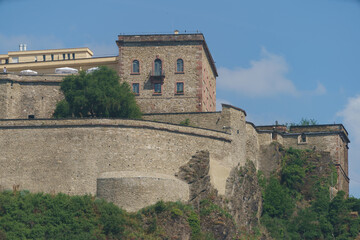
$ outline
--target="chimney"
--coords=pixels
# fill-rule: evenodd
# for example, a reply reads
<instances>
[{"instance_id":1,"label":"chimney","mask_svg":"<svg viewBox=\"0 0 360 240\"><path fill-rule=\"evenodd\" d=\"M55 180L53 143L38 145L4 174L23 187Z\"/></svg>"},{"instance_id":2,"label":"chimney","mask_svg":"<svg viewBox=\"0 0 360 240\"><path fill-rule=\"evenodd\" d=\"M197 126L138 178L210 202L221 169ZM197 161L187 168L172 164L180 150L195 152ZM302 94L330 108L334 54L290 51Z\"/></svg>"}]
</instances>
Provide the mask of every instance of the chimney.
<instances>
[{"instance_id":1,"label":"chimney","mask_svg":"<svg viewBox=\"0 0 360 240\"><path fill-rule=\"evenodd\" d=\"M27 44L23 44L23 51L27 51Z\"/></svg>"},{"instance_id":2,"label":"chimney","mask_svg":"<svg viewBox=\"0 0 360 240\"><path fill-rule=\"evenodd\" d=\"M20 44L19 47L19 51L23 51L23 44Z\"/></svg>"}]
</instances>

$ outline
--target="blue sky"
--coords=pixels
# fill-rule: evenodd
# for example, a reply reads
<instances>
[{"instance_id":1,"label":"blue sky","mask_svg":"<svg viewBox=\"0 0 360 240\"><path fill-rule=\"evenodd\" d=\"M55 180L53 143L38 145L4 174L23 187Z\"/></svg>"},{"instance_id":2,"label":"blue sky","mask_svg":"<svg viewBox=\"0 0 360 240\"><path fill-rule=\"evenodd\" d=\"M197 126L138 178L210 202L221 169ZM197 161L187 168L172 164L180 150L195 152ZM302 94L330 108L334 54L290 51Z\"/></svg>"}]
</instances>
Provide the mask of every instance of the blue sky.
<instances>
[{"instance_id":1,"label":"blue sky","mask_svg":"<svg viewBox=\"0 0 360 240\"><path fill-rule=\"evenodd\" d=\"M316 119L320 124L331 123L343 123L349 132L351 141L349 154L350 174L350 194L360 198L360 0L234 0L212 1L131 0L127 1L115 0L64 0L60 1L38 0L0 0L0 55L18 49L19 43L27 43L28 50L59 48L90 47L97 56L117 55L116 39L118 34L155 33L170 33L177 28L181 33L198 31L203 32L218 69L217 90L218 103L225 102L246 110L248 116L247 120L259 125L265 124L298 122L303 118Z\"/></svg>"}]
</instances>

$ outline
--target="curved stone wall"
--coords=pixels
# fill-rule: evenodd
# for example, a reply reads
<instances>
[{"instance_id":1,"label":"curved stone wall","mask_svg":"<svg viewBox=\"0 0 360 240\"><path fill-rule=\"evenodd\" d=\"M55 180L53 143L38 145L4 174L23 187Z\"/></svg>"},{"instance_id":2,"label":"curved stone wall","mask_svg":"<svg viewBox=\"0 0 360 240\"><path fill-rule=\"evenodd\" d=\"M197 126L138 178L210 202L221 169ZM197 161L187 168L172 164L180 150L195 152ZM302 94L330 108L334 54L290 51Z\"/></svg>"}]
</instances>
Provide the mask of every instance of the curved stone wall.
<instances>
[{"instance_id":1,"label":"curved stone wall","mask_svg":"<svg viewBox=\"0 0 360 240\"><path fill-rule=\"evenodd\" d=\"M173 176L161 174L130 171L125 171L123 172L113 172L101 174L97 180L97 196L112 202L117 205L129 211L136 211L146 206L154 204L160 200L167 201L189 201L189 185Z\"/></svg>"},{"instance_id":2,"label":"curved stone wall","mask_svg":"<svg viewBox=\"0 0 360 240\"><path fill-rule=\"evenodd\" d=\"M0 163L0 188L10 189L15 185L20 185L20 189L25 189L35 192L61 192L73 195L84 194L96 194L98 184L97 179L102 179L103 174L110 172L140 172L144 174L161 174L169 176L155 181L154 178L145 177L138 181L131 180L135 185L145 183L151 186L160 181L163 187L155 192L160 196L166 196L165 190L170 192L174 190L169 183L169 179L174 176L181 166L187 163L198 150L208 150L210 154L210 160L223 168L230 169L237 164L232 161L232 140L229 134L209 130L183 126L144 121L100 119L79 119L75 120L0 120L0 144L1 148ZM227 176L222 173L218 176L215 170L212 177L216 180L215 187L225 188ZM114 178L119 182L131 181L128 178ZM106 179L104 185L106 186L110 179ZM177 183L177 189L181 188L181 184ZM187 192L184 187L181 192ZM184 199L183 195L180 199Z\"/></svg>"}]
</instances>

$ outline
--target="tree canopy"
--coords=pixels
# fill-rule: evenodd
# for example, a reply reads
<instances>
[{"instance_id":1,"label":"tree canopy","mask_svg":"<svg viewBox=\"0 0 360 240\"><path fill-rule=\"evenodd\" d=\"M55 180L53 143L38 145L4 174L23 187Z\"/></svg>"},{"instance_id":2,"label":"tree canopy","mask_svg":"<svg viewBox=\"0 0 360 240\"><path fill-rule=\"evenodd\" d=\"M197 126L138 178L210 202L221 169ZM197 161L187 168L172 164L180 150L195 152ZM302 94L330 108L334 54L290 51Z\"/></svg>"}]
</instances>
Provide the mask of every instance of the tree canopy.
<instances>
[{"instance_id":1,"label":"tree canopy","mask_svg":"<svg viewBox=\"0 0 360 240\"><path fill-rule=\"evenodd\" d=\"M119 77L115 71L106 67L101 67L89 74L82 70L78 75L72 75L65 77L61 85L61 89L64 94L65 98L57 104L55 111L53 115L55 118L78 117L107 117L130 118L140 118L141 114L140 110L136 102L134 94L133 94L128 83L119 81Z\"/></svg>"}]
</instances>

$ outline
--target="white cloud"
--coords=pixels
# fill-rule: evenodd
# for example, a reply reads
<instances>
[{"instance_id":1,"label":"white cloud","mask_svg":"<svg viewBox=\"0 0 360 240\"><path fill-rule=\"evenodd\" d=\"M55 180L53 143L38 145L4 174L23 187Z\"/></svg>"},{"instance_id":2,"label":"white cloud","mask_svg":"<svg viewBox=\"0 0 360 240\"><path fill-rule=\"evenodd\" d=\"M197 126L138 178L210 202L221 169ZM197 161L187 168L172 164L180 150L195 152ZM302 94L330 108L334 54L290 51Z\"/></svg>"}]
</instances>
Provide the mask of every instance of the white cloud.
<instances>
[{"instance_id":1,"label":"white cloud","mask_svg":"<svg viewBox=\"0 0 360 240\"><path fill-rule=\"evenodd\" d=\"M274 96L280 94L284 94L296 96L299 94L292 81L287 78L286 75L289 70L286 60L281 56L270 53L264 48L262 48L261 55L262 56L260 60L255 60L250 62L250 68L238 68L231 70L223 67L219 69L219 77L217 83L219 88L236 91L246 96L257 97L265 97Z\"/></svg>"},{"instance_id":2,"label":"white cloud","mask_svg":"<svg viewBox=\"0 0 360 240\"><path fill-rule=\"evenodd\" d=\"M343 117L344 121L343 120L344 124L348 131L352 141L350 145L349 154L349 165L350 187L350 194L351 194L359 198L360 196L360 174L359 176L360 168L360 164L358 161L358 156L360 156L360 95L349 99L347 104L343 110L336 115Z\"/></svg>"},{"instance_id":3,"label":"white cloud","mask_svg":"<svg viewBox=\"0 0 360 240\"><path fill-rule=\"evenodd\" d=\"M327 91L324 85L318 82L317 88L314 90L313 95L322 95L326 94Z\"/></svg>"},{"instance_id":4,"label":"white cloud","mask_svg":"<svg viewBox=\"0 0 360 240\"><path fill-rule=\"evenodd\" d=\"M351 134L353 137L355 142L359 142L360 144L360 95L357 96L349 99L347 104L344 109L340 113L339 111L338 116L342 116L344 118L344 122L346 126L350 131L351 129Z\"/></svg>"}]
</instances>

